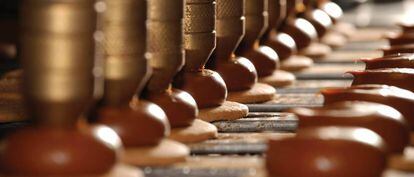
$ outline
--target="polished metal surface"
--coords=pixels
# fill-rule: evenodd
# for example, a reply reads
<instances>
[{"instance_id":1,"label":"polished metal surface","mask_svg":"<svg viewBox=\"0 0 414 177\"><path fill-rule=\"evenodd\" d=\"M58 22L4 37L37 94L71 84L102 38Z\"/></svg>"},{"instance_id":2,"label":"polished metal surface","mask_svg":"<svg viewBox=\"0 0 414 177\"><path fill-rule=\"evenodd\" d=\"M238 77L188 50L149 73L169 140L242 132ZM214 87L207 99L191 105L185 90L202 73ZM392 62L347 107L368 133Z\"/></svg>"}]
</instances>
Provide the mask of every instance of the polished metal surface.
<instances>
[{"instance_id":1,"label":"polished metal surface","mask_svg":"<svg viewBox=\"0 0 414 177\"><path fill-rule=\"evenodd\" d=\"M105 67L105 71L104 104L115 105L124 104L128 104L131 99L135 94L139 95L145 83L149 76L146 53L146 8L147 2L144 0L125 0L121 1L117 0L105 0L106 6L106 10L102 17L102 29L104 37L103 48Z\"/></svg>"},{"instance_id":2,"label":"polished metal surface","mask_svg":"<svg viewBox=\"0 0 414 177\"><path fill-rule=\"evenodd\" d=\"M215 16L216 18L216 4L214 0L187 0L185 5L184 22L185 23L184 30L184 36L185 60L185 69L187 70L196 71L203 68L208 59L216 45Z\"/></svg>"},{"instance_id":3,"label":"polished metal surface","mask_svg":"<svg viewBox=\"0 0 414 177\"><path fill-rule=\"evenodd\" d=\"M183 32L184 22L183 18L184 14L184 0L150 0L148 1L147 44L147 49L151 67L153 68L153 74L147 86L148 92L162 92L168 89L176 73L183 67L184 63Z\"/></svg>"},{"instance_id":4,"label":"polished metal surface","mask_svg":"<svg viewBox=\"0 0 414 177\"><path fill-rule=\"evenodd\" d=\"M244 10L244 0L216 0L217 6L216 28L217 36L217 44L215 52L216 60L227 60L231 59L231 57L236 47L240 44L241 40L245 33L244 29L245 25Z\"/></svg>"},{"instance_id":5,"label":"polished metal surface","mask_svg":"<svg viewBox=\"0 0 414 177\"><path fill-rule=\"evenodd\" d=\"M94 42L93 35L95 31L96 21L96 15L93 0L84 0L66 1L68 0L44 1L26 0L22 2L22 6L20 23L21 27L20 57L24 70L24 93L28 106L29 111L36 122L56 126L74 126L79 116L90 102L92 97L94 76L92 74L92 70L94 62Z\"/></svg>"}]
</instances>

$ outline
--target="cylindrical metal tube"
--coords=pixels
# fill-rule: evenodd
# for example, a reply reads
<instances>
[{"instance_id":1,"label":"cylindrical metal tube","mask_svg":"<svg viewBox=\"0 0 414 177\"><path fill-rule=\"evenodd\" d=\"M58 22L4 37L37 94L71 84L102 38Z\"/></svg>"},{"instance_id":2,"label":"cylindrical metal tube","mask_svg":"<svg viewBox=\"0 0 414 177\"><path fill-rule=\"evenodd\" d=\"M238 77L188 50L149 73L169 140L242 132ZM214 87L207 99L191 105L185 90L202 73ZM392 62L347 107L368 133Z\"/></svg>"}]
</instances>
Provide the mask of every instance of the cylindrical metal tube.
<instances>
[{"instance_id":1,"label":"cylindrical metal tube","mask_svg":"<svg viewBox=\"0 0 414 177\"><path fill-rule=\"evenodd\" d=\"M216 43L215 28L215 0L187 0L185 6L184 22L185 24L184 30L184 34L185 62L185 69L195 71L202 69L212 52L215 47Z\"/></svg>"},{"instance_id":2,"label":"cylindrical metal tube","mask_svg":"<svg viewBox=\"0 0 414 177\"><path fill-rule=\"evenodd\" d=\"M268 0L246 0L245 9L245 24L246 22L245 29L245 34L240 47L239 46L239 50L243 50L250 49L254 44L257 40L257 39L261 37L265 31L268 25L267 1Z\"/></svg>"},{"instance_id":3,"label":"cylindrical metal tube","mask_svg":"<svg viewBox=\"0 0 414 177\"><path fill-rule=\"evenodd\" d=\"M146 4L146 0L105 0L106 10L102 18L102 29L104 37L104 44L103 44L105 63L105 71L104 104L109 105L113 105L128 104L131 99L136 92L140 93L144 84L149 76L147 61L145 54L146 50L146 12L147 8Z\"/></svg>"},{"instance_id":4,"label":"cylindrical metal tube","mask_svg":"<svg viewBox=\"0 0 414 177\"><path fill-rule=\"evenodd\" d=\"M51 2L44 0L25 0L22 4L20 12L21 17L20 22L21 29L24 29L25 32L29 32L53 34L61 34L66 36L70 34L74 34L78 35L83 34L89 34L95 30L96 12L92 9L94 9L92 0L81 1L77 0L73 1L63 0L59 0Z\"/></svg>"},{"instance_id":5,"label":"cylindrical metal tube","mask_svg":"<svg viewBox=\"0 0 414 177\"><path fill-rule=\"evenodd\" d=\"M283 20L286 16L286 10L287 12L286 5L286 0L268 0L268 13L269 25L269 29L279 28L280 25Z\"/></svg>"},{"instance_id":6,"label":"cylindrical metal tube","mask_svg":"<svg viewBox=\"0 0 414 177\"><path fill-rule=\"evenodd\" d=\"M183 32L183 28L184 0L148 0L148 18L147 27L148 33L147 38L148 44L147 49L150 60L150 64L153 70L153 74L147 86L148 91L153 92L162 92L168 89L174 77L184 64Z\"/></svg>"},{"instance_id":7,"label":"cylindrical metal tube","mask_svg":"<svg viewBox=\"0 0 414 177\"><path fill-rule=\"evenodd\" d=\"M94 43L93 34L95 30L96 20L96 14L93 0L75 0L71 1L63 0L48 1L44 0L24 0L22 3L21 18L21 27L20 58L22 62L24 70L24 93L28 106L29 113L38 123L56 126L74 126L77 119L90 101L92 96L93 88L93 76L92 72L94 56Z\"/></svg>"},{"instance_id":8,"label":"cylindrical metal tube","mask_svg":"<svg viewBox=\"0 0 414 177\"><path fill-rule=\"evenodd\" d=\"M234 51L239 44L245 32L245 28L244 7L245 0L216 0L217 7L216 28L217 44L215 52L215 60L222 60L226 61L231 60L231 57Z\"/></svg>"}]
</instances>

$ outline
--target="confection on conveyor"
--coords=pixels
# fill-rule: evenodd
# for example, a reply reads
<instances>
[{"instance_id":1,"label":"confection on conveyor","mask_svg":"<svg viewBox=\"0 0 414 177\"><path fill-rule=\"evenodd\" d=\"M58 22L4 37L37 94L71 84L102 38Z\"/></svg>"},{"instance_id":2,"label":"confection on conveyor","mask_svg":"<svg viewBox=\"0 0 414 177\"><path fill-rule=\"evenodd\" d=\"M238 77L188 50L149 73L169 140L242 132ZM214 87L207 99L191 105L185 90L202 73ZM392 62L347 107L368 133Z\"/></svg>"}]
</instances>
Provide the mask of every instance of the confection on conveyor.
<instances>
[{"instance_id":1,"label":"confection on conveyor","mask_svg":"<svg viewBox=\"0 0 414 177\"><path fill-rule=\"evenodd\" d=\"M414 12L414 0L142 0L1 0L0 5L0 177L414 177L414 22L411 17Z\"/></svg>"}]
</instances>

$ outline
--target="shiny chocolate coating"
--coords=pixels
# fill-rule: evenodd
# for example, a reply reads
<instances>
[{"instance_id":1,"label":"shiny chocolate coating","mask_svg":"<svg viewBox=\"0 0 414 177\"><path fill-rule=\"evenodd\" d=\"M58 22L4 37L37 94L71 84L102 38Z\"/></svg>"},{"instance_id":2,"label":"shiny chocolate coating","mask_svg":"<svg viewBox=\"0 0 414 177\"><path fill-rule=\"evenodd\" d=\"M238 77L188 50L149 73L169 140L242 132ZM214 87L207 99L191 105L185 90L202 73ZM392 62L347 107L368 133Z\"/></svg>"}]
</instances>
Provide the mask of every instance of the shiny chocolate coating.
<instances>
[{"instance_id":1,"label":"shiny chocolate coating","mask_svg":"<svg viewBox=\"0 0 414 177\"><path fill-rule=\"evenodd\" d=\"M222 77L216 72L206 69L204 69L198 72L183 72L178 76L174 82L174 87L184 90L190 94L194 98L197 103L198 108L203 109L201 108L206 108L219 106L224 103L227 97L227 88L225 83Z\"/></svg>"},{"instance_id":2,"label":"shiny chocolate coating","mask_svg":"<svg viewBox=\"0 0 414 177\"><path fill-rule=\"evenodd\" d=\"M146 95L146 99L156 104L162 108L166 114L172 128L186 127L191 125L195 119L198 115L198 111L196 102L192 96L186 92L176 89L172 89L162 92L150 92Z\"/></svg>"},{"instance_id":3,"label":"shiny chocolate coating","mask_svg":"<svg viewBox=\"0 0 414 177\"><path fill-rule=\"evenodd\" d=\"M329 15L331 19L334 24L343 16L343 11L341 7L337 4L328 0L318 0L317 4L319 5L317 6Z\"/></svg>"},{"instance_id":4,"label":"shiny chocolate coating","mask_svg":"<svg viewBox=\"0 0 414 177\"><path fill-rule=\"evenodd\" d=\"M352 85L375 84L381 84L399 87L414 92L414 69L406 68L386 68L384 69L379 69L360 71L353 71L348 73L351 73L354 77L354 79Z\"/></svg>"},{"instance_id":5,"label":"shiny chocolate coating","mask_svg":"<svg viewBox=\"0 0 414 177\"><path fill-rule=\"evenodd\" d=\"M309 21L305 20L305 19L300 18L292 21L289 21L287 25L283 27L283 32L284 32L288 34L295 40L296 45L298 49L299 50L303 49L309 46L313 40L317 37L317 32L316 30Z\"/></svg>"},{"instance_id":6,"label":"shiny chocolate coating","mask_svg":"<svg viewBox=\"0 0 414 177\"><path fill-rule=\"evenodd\" d=\"M305 19L301 18L297 18L298 9L299 10L304 10L299 8L301 4L295 0L290 0L288 1L287 2L287 10L288 14L287 18L284 23L284 26L282 27L282 31L290 35L295 41L296 45L299 50L303 49L309 46L313 40L317 38L317 32L315 28L310 22Z\"/></svg>"},{"instance_id":7,"label":"shiny chocolate coating","mask_svg":"<svg viewBox=\"0 0 414 177\"><path fill-rule=\"evenodd\" d=\"M297 49L296 44L293 38L289 35L285 33L279 32L281 33L272 32L268 35L268 39L264 42L262 43L270 47L277 52L277 54L280 60L284 60L288 58L293 55L296 51Z\"/></svg>"},{"instance_id":8,"label":"shiny chocolate coating","mask_svg":"<svg viewBox=\"0 0 414 177\"><path fill-rule=\"evenodd\" d=\"M332 25L333 23L330 17L326 12L321 9L319 9L315 1L313 0L303 0L303 3L306 8L305 12L303 14L305 19L309 20L311 23L315 28L318 34L319 39L320 38L324 36Z\"/></svg>"},{"instance_id":9,"label":"shiny chocolate coating","mask_svg":"<svg viewBox=\"0 0 414 177\"><path fill-rule=\"evenodd\" d=\"M385 144L380 136L373 131L363 128L356 128L322 127L320 128L308 128L300 129L295 137L269 141L266 157L266 165L269 176L274 177L319 177L323 176L336 177L347 177L351 176L360 177L376 177L381 175L386 166Z\"/></svg>"},{"instance_id":10,"label":"shiny chocolate coating","mask_svg":"<svg viewBox=\"0 0 414 177\"><path fill-rule=\"evenodd\" d=\"M217 44L212 56L207 64L207 68L217 71L222 77L226 84L228 91L237 91L250 89L257 81L257 73L253 64L247 59L239 57L235 57L234 52L245 33L244 4L245 0L216 0L216 28Z\"/></svg>"},{"instance_id":11,"label":"shiny chocolate coating","mask_svg":"<svg viewBox=\"0 0 414 177\"><path fill-rule=\"evenodd\" d=\"M267 46L258 46L256 49L256 47L245 52L241 52L241 56L245 57L251 61L256 69L258 77L263 77L268 76L273 74L275 70L279 67L279 61L278 54L271 48Z\"/></svg>"},{"instance_id":12,"label":"shiny chocolate coating","mask_svg":"<svg viewBox=\"0 0 414 177\"><path fill-rule=\"evenodd\" d=\"M410 54L394 54L396 55L392 55L378 58L366 59L362 59L362 60L365 64L367 70L375 69L394 68L414 68L414 55Z\"/></svg>"},{"instance_id":13,"label":"shiny chocolate coating","mask_svg":"<svg viewBox=\"0 0 414 177\"><path fill-rule=\"evenodd\" d=\"M402 89L395 87L383 85L360 85L356 86L353 86L349 88L335 88L325 89L321 91L324 97L324 104L327 105L337 102L348 101L366 101L371 102L378 103L390 106L397 110L403 115L405 120L410 128L410 130L414 130L414 120L412 115L414 114L414 110L412 109L414 105L414 93L407 90Z\"/></svg>"},{"instance_id":14,"label":"shiny chocolate coating","mask_svg":"<svg viewBox=\"0 0 414 177\"><path fill-rule=\"evenodd\" d=\"M280 60L288 59L296 50L296 44L292 37L287 34L278 31L283 21L287 16L286 0L268 0L268 12L269 26L264 34L261 39L261 44L265 45L270 47L277 52Z\"/></svg>"},{"instance_id":15,"label":"shiny chocolate coating","mask_svg":"<svg viewBox=\"0 0 414 177\"><path fill-rule=\"evenodd\" d=\"M66 129L43 127L31 127L25 128L13 133L3 140L4 148L0 153L0 174L15 176L76 176L103 175L109 171L115 163L117 158L115 150L119 149L121 142L118 136L113 130L106 127L99 127L94 127L89 130Z\"/></svg>"},{"instance_id":16,"label":"shiny chocolate coating","mask_svg":"<svg viewBox=\"0 0 414 177\"><path fill-rule=\"evenodd\" d=\"M226 84L228 91L240 91L247 90L253 87L253 86L257 81L257 74L256 70L254 66L248 59L241 57L237 57L234 61L230 61L222 62L218 65L217 66L216 70L222 77Z\"/></svg>"},{"instance_id":17,"label":"shiny chocolate coating","mask_svg":"<svg viewBox=\"0 0 414 177\"><path fill-rule=\"evenodd\" d=\"M392 107L376 103L352 101L345 101L326 105L322 108L296 108L289 111L295 113L299 119L299 129L310 127L331 126L343 126L347 127L351 126L367 128L379 134L384 140L387 145L387 151L390 153L402 153L410 141L410 132L401 113Z\"/></svg>"},{"instance_id":18,"label":"shiny chocolate coating","mask_svg":"<svg viewBox=\"0 0 414 177\"><path fill-rule=\"evenodd\" d=\"M328 14L324 11L320 9L315 9L313 10L309 10L308 14L307 12L306 18L315 28L317 32L318 36L318 37L322 37L328 32L329 28L330 27L331 27L333 22L332 21Z\"/></svg>"},{"instance_id":19,"label":"shiny chocolate coating","mask_svg":"<svg viewBox=\"0 0 414 177\"><path fill-rule=\"evenodd\" d=\"M99 110L98 114L99 118L99 123L105 124L113 129L120 137L124 146L127 148L131 147L154 146L158 144L169 132L169 124L166 116L163 110L158 106L152 103L142 100L138 100L136 97L129 105L113 106L109 106L103 107Z\"/></svg>"},{"instance_id":20,"label":"shiny chocolate coating","mask_svg":"<svg viewBox=\"0 0 414 177\"><path fill-rule=\"evenodd\" d=\"M229 92L236 91L246 90L252 88L253 86L257 81L257 73L256 69L252 63L247 59L242 57L236 57L229 61L221 61L217 62L216 66L212 67L207 67L213 69L217 72L219 73L219 74L225 82L227 88ZM214 53L213 56L215 56Z\"/></svg>"}]
</instances>

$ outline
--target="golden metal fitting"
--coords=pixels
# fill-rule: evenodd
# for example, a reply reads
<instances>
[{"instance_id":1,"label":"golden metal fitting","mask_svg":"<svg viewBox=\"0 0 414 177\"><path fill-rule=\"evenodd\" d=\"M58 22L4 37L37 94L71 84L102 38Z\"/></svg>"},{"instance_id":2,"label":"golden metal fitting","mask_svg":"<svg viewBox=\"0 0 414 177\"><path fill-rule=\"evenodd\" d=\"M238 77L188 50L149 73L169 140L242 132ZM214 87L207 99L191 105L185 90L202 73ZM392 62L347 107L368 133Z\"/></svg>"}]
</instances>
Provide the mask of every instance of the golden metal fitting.
<instances>
[{"instance_id":1,"label":"golden metal fitting","mask_svg":"<svg viewBox=\"0 0 414 177\"><path fill-rule=\"evenodd\" d=\"M45 0L24 0L21 6L20 16L25 17L20 20L21 29L25 32L47 33L48 34L54 33L55 34L63 34L67 35L72 34L89 34L95 30L96 14L94 11L94 0L83 0L85 1L77 0L72 1L64 0L57 0L52 2Z\"/></svg>"},{"instance_id":2,"label":"golden metal fitting","mask_svg":"<svg viewBox=\"0 0 414 177\"><path fill-rule=\"evenodd\" d=\"M184 0L148 0L148 20L153 21L167 21L182 20L184 12L183 10L184 6Z\"/></svg>"},{"instance_id":3,"label":"golden metal fitting","mask_svg":"<svg viewBox=\"0 0 414 177\"><path fill-rule=\"evenodd\" d=\"M244 0L217 0L216 3L217 16L216 23L216 29L217 43L215 52L216 56L215 55L216 60L231 60L231 57L234 51L239 44L241 40L244 35L245 29L244 6Z\"/></svg>"},{"instance_id":4,"label":"golden metal fitting","mask_svg":"<svg viewBox=\"0 0 414 177\"><path fill-rule=\"evenodd\" d=\"M136 92L138 96L144 85L149 77L149 73L150 69L148 64L147 64L145 56L141 55L137 56L131 55L129 56L121 56L118 58L113 56L109 56L106 58L105 71L105 86L104 103L107 104L117 105L122 104L128 104L133 96Z\"/></svg>"},{"instance_id":5,"label":"golden metal fitting","mask_svg":"<svg viewBox=\"0 0 414 177\"><path fill-rule=\"evenodd\" d=\"M104 37L103 45L105 65L104 69L105 73L104 94L103 102L107 105L111 105L128 104L134 94L141 94L136 92L137 90L141 90L143 84L148 76L148 68L147 59L145 55L146 49L146 0L105 0L106 6L106 10L102 17L102 29Z\"/></svg>"},{"instance_id":6,"label":"golden metal fitting","mask_svg":"<svg viewBox=\"0 0 414 177\"><path fill-rule=\"evenodd\" d=\"M140 22L131 22L129 26L113 26L109 24L105 24L103 32L105 37L104 44L105 55L144 55L146 51L146 39L145 20L144 20ZM140 26L136 25L131 24L140 24Z\"/></svg>"},{"instance_id":7,"label":"golden metal fitting","mask_svg":"<svg viewBox=\"0 0 414 177\"><path fill-rule=\"evenodd\" d=\"M93 0L71 0L73 1L61 0L50 1L42 0L25 0L22 2L21 19L21 27L20 58L22 62L24 71L24 93L28 106L29 113L38 123L56 126L74 126L79 116L84 110L91 100L93 89L93 77L92 72L94 56L94 46L93 33L95 29L96 14Z\"/></svg>"},{"instance_id":8,"label":"golden metal fitting","mask_svg":"<svg viewBox=\"0 0 414 177\"><path fill-rule=\"evenodd\" d=\"M215 0L186 0L184 19L185 22L184 33L185 62L185 70L191 70L196 71L204 67L204 66L216 45L215 26Z\"/></svg>"},{"instance_id":9,"label":"golden metal fitting","mask_svg":"<svg viewBox=\"0 0 414 177\"><path fill-rule=\"evenodd\" d=\"M244 15L244 6L245 0L216 0L217 8L217 19L236 18L238 18Z\"/></svg>"},{"instance_id":10,"label":"golden metal fitting","mask_svg":"<svg viewBox=\"0 0 414 177\"><path fill-rule=\"evenodd\" d=\"M242 41L242 46L248 48L252 47L257 40L257 39L261 37L265 31L268 25L267 1L268 0L246 0L246 11L245 9L246 26L245 35Z\"/></svg>"},{"instance_id":11,"label":"golden metal fitting","mask_svg":"<svg viewBox=\"0 0 414 177\"><path fill-rule=\"evenodd\" d=\"M153 74L148 84L147 89L151 92L161 92L168 89L174 77L184 64L183 31L184 23L183 19L184 9L184 0L148 0L148 17L147 28L148 32L147 39L147 50L150 60L150 64L153 70Z\"/></svg>"},{"instance_id":12,"label":"golden metal fitting","mask_svg":"<svg viewBox=\"0 0 414 177\"><path fill-rule=\"evenodd\" d=\"M126 26L130 26L134 24L130 24L136 22L138 23L142 23L142 21L146 21L147 11L147 1L143 0L104 0L104 1L106 5L106 9L103 15L103 22L106 23L110 24L112 26L119 26L117 25Z\"/></svg>"},{"instance_id":13,"label":"golden metal fitting","mask_svg":"<svg viewBox=\"0 0 414 177\"><path fill-rule=\"evenodd\" d=\"M21 43L20 50L22 50L19 57L22 57L22 64L26 66L25 71L31 70L31 72L42 72L45 70L76 70L79 72L83 71L86 72L90 72L90 69L93 65L94 50L88 50L95 45L92 36L92 30L88 36L85 32L81 35L70 34L68 35L63 34L55 35L57 34L38 33L27 30L21 33Z\"/></svg>"},{"instance_id":14,"label":"golden metal fitting","mask_svg":"<svg viewBox=\"0 0 414 177\"><path fill-rule=\"evenodd\" d=\"M192 33L207 32L211 32L215 30L215 4L214 0L211 0L206 3L186 3L185 8L184 18L185 22L185 27L184 29L185 33Z\"/></svg>"}]
</instances>

